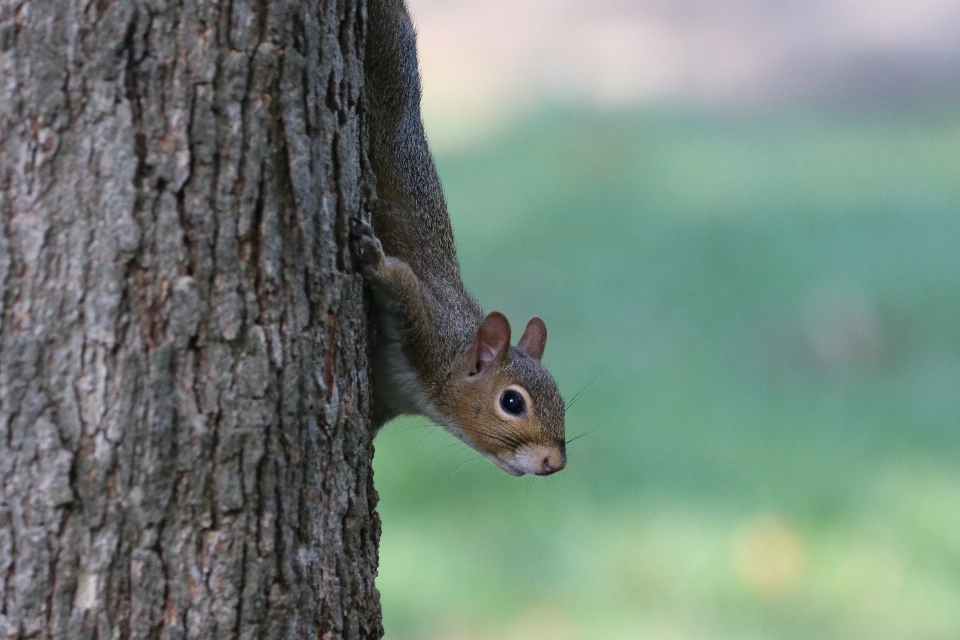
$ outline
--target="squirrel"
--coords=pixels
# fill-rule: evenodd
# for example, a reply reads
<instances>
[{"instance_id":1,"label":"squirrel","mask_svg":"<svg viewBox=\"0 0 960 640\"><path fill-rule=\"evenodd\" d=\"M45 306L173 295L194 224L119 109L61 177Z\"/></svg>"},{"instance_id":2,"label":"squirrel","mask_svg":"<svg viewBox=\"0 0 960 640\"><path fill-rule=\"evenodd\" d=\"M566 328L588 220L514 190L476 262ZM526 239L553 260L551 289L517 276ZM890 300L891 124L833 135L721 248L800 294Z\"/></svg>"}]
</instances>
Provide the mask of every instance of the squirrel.
<instances>
[{"instance_id":1,"label":"squirrel","mask_svg":"<svg viewBox=\"0 0 960 640\"><path fill-rule=\"evenodd\" d=\"M369 0L364 70L369 156L376 182L376 197L370 204L372 224L360 218L352 220L351 234L366 284L370 287L376 320L372 360L373 422L376 429L401 413L426 416L511 475L549 475L566 467L564 419L565 407L554 379L540 363L548 334L541 318L531 318L515 348L510 344L511 330L507 317L496 311L486 315L463 286L445 199L427 142L420 114L420 86L414 26L403 0Z\"/></svg>"}]
</instances>

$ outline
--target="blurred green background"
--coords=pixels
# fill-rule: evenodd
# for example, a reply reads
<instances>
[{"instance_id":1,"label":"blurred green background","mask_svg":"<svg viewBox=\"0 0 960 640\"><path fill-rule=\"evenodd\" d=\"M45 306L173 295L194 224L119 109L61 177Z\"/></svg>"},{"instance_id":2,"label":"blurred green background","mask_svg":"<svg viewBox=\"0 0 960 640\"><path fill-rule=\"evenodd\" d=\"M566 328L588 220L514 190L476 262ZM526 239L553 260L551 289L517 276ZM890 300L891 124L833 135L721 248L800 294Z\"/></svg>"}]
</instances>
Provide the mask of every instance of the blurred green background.
<instances>
[{"instance_id":1,"label":"blurred green background","mask_svg":"<svg viewBox=\"0 0 960 640\"><path fill-rule=\"evenodd\" d=\"M960 0L409 0L418 29L425 122L450 205L465 282L487 310L504 311L518 333L532 314L544 317L550 332L545 359L569 402L567 432L569 467L551 477L513 479L423 420L397 421L376 438L375 472L383 524L380 579L387 640L960 640L960 29Z\"/></svg>"},{"instance_id":2,"label":"blurred green background","mask_svg":"<svg viewBox=\"0 0 960 640\"><path fill-rule=\"evenodd\" d=\"M383 526L379 580L388 640L715 638L957 639L960 630L960 110L817 108L747 111L739 115L647 108L542 110L479 144L437 157L452 214L465 282L487 310L503 310L518 330L534 314L544 317L551 333L545 357L566 398L580 397L567 413L567 437L588 434L569 445L567 470L547 478L511 478L423 420L396 421L376 439L375 472Z\"/></svg>"}]
</instances>

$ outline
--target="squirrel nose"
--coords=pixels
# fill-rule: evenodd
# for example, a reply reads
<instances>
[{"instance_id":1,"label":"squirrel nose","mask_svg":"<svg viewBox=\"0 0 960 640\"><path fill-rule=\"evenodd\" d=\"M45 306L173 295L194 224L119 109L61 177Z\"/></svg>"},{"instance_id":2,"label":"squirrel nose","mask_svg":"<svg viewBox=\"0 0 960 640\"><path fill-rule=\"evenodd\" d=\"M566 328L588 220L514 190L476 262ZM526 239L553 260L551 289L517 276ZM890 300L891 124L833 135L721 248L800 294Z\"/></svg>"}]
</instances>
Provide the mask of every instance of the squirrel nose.
<instances>
[{"instance_id":1,"label":"squirrel nose","mask_svg":"<svg viewBox=\"0 0 960 640\"><path fill-rule=\"evenodd\" d=\"M545 456L540 465L540 470L535 474L543 476L549 475L561 470L566 466L566 462L565 458L558 456L550 457L552 456Z\"/></svg>"}]
</instances>

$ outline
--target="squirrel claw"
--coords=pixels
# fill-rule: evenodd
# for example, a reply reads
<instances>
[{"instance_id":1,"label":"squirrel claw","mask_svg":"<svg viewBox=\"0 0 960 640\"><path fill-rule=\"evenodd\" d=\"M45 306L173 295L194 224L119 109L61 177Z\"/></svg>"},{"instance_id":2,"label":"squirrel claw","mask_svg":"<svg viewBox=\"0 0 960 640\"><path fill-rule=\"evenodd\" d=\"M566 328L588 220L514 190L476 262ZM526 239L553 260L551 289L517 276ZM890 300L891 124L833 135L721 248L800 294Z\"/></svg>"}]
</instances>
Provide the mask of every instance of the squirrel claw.
<instances>
[{"instance_id":1,"label":"squirrel claw","mask_svg":"<svg viewBox=\"0 0 960 640\"><path fill-rule=\"evenodd\" d=\"M372 226L367 222L359 218L352 218L351 223L351 236L355 240L357 253L362 266L364 276L375 276L382 273L382 268L385 261L385 257L380 240L375 236Z\"/></svg>"}]
</instances>

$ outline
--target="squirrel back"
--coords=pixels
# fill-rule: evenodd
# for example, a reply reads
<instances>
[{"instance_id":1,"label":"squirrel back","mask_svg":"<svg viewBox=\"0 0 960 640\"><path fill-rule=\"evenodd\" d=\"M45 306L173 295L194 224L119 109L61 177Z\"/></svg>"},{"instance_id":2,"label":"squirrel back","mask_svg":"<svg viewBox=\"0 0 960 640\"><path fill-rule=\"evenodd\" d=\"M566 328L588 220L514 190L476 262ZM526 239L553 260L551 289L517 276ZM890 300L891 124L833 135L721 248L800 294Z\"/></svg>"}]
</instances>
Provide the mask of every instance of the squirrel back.
<instances>
[{"instance_id":1,"label":"squirrel back","mask_svg":"<svg viewBox=\"0 0 960 640\"><path fill-rule=\"evenodd\" d=\"M377 233L386 254L404 257L416 273L428 282L443 280L462 289L450 220L438 175L428 147L420 112L421 87L417 61L416 34L403 0L371 0L368 7L367 44L364 71L369 126L370 156L376 178L379 203L374 212Z\"/></svg>"},{"instance_id":2,"label":"squirrel back","mask_svg":"<svg viewBox=\"0 0 960 640\"><path fill-rule=\"evenodd\" d=\"M540 363L546 339L546 327L540 318L532 318L515 348L510 346L510 323L498 311L485 316L479 305L463 287L448 213L439 178L428 147L420 113L420 81L413 24L402 0L369 0L364 69L369 153L376 180L376 199L371 208L374 225L356 219L353 231L365 277L372 290L377 327L373 358L374 420L378 426L399 414L426 415L510 474L550 474L565 467L564 405L553 379Z\"/></svg>"}]
</instances>

